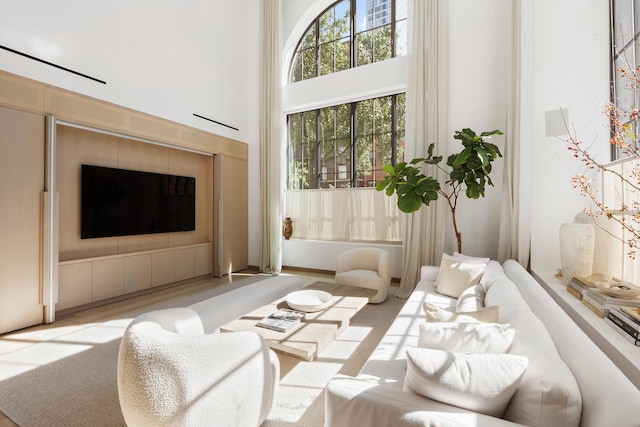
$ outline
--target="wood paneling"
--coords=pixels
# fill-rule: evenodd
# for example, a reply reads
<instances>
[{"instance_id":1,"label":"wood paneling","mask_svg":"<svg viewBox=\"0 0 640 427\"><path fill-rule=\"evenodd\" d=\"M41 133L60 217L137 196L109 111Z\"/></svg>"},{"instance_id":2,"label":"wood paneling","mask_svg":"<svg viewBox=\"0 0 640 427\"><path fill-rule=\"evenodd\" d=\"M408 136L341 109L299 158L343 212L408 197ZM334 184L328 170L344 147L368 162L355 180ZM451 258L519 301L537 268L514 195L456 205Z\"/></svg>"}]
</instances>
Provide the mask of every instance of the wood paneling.
<instances>
[{"instance_id":1,"label":"wood paneling","mask_svg":"<svg viewBox=\"0 0 640 427\"><path fill-rule=\"evenodd\" d=\"M248 197L246 189L248 188L248 161L225 156L215 156L214 161L214 240L217 244L214 256L214 275L219 276L248 268Z\"/></svg>"},{"instance_id":2,"label":"wood paneling","mask_svg":"<svg viewBox=\"0 0 640 427\"><path fill-rule=\"evenodd\" d=\"M113 136L65 126L57 126L56 180L59 197L59 257L60 261L116 254L118 253L118 238L89 239L80 240L81 164L87 164L114 167L118 167L118 138Z\"/></svg>"},{"instance_id":3,"label":"wood paneling","mask_svg":"<svg viewBox=\"0 0 640 427\"><path fill-rule=\"evenodd\" d=\"M76 306L87 304L92 302L92 263L79 263L75 264L61 265L59 268L59 282L61 285L59 288L58 302L56 305L56 310L61 310Z\"/></svg>"},{"instance_id":4,"label":"wood paneling","mask_svg":"<svg viewBox=\"0 0 640 427\"><path fill-rule=\"evenodd\" d=\"M41 196L44 189L45 136L45 124L43 116L0 107L0 267L0 333L37 324L43 322L43 312L41 302L41 259L42 215Z\"/></svg>"},{"instance_id":5,"label":"wood paneling","mask_svg":"<svg viewBox=\"0 0 640 427\"><path fill-rule=\"evenodd\" d=\"M124 285L124 293L129 293L151 288L151 254L143 254L125 258Z\"/></svg>"},{"instance_id":6,"label":"wood paneling","mask_svg":"<svg viewBox=\"0 0 640 427\"><path fill-rule=\"evenodd\" d=\"M115 132L212 154L222 154L242 159L248 159L248 145L242 142L130 109L59 88L9 73L0 71L0 105L12 108L38 113L44 115L54 115L58 119L82 125Z\"/></svg>"},{"instance_id":7,"label":"wood paneling","mask_svg":"<svg viewBox=\"0 0 640 427\"><path fill-rule=\"evenodd\" d=\"M212 157L195 153L63 125L58 125L57 130L57 168L58 190L60 197L60 236L59 251L60 261L64 261L110 255L144 251L211 242L212 210L210 190L212 186ZM166 173L196 177L196 231L92 239L80 239L81 164L88 164L161 173Z\"/></svg>"}]
</instances>

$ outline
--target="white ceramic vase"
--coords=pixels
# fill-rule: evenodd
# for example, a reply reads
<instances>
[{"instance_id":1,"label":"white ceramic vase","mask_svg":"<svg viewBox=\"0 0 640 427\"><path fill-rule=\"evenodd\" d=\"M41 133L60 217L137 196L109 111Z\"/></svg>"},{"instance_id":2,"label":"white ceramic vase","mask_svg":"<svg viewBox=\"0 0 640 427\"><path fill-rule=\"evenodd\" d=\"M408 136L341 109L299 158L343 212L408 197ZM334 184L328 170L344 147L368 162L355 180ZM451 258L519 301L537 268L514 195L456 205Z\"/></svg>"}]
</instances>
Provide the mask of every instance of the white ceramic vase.
<instances>
[{"instance_id":1,"label":"white ceramic vase","mask_svg":"<svg viewBox=\"0 0 640 427\"><path fill-rule=\"evenodd\" d=\"M578 223L565 223L560 226L560 231L559 235L560 239L562 278L564 284L568 284L573 276L588 276L592 274L595 239L595 230L592 224Z\"/></svg>"}]
</instances>

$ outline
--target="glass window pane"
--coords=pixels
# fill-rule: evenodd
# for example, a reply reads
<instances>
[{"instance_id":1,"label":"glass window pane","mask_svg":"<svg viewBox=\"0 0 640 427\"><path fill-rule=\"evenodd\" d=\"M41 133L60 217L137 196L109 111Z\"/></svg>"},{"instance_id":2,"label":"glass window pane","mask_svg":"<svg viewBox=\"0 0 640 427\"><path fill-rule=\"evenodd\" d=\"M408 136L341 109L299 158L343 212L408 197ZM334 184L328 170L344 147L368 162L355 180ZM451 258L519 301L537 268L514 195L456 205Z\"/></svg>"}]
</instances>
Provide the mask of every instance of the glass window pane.
<instances>
[{"instance_id":1,"label":"glass window pane","mask_svg":"<svg viewBox=\"0 0 640 427\"><path fill-rule=\"evenodd\" d=\"M383 27L375 29L374 32L374 57L373 61L376 62L391 58L391 27L392 26L388 25Z\"/></svg>"},{"instance_id":2,"label":"glass window pane","mask_svg":"<svg viewBox=\"0 0 640 427\"><path fill-rule=\"evenodd\" d=\"M619 51L624 48L625 43L633 36L633 14L632 7L633 3L632 0L614 0L613 4L615 17L614 32L615 50Z\"/></svg>"},{"instance_id":3,"label":"glass window pane","mask_svg":"<svg viewBox=\"0 0 640 427\"><path fill-rule=\"evenodd\" d=\"M391 132L392 128L392 96L377 98L374 103L374 134L386 133Z\"/></svg>"},{"instance_id":4,"label":"glass window pane","mask_svg":"<svg viewBox=\"0 0 640 427\"><path fill-rule=\"evenodd\" d=\"M311 49L305 49L302 53L303 57L303 61L302 78L304 80L312 78L317 76L316 67L316 53L315 49L309 48Z\"/></svg>"},{"instance_id":5,"label":"glass window pane","mask_svg":"<svg viewBox=\"0 0 640 427\"><path fill-rule=\"evenodd\" d=\"M349 37L350 31L350 0L345 0L335 5L335 38Z\"/></svg>"},{"instance_id":6,"label":"glass window pane","mask_svg":"<svg viewBox=\"0 0 640 427\"><path fill-rule=\"evenodd\" d=\"M302 45L301 47L304 48L314 47L315 45L316 31L316 27L315 23L311 25L309 29L305 34L303 38Z\"/></svg>"},{"instance_id":7,"label":"glass window pane","mask_svg":"<svg viewBox=\"0 0 640 427\"><path fill-rule=\"evenodd\" d=\"M335 49L334 51L335 45L332 41L328 43L325 43L319 46L320 62L320 75L324 75L329 74L334 72L335 66Z\"/></svg>"},{"instance_id":8,"label":"glass window pane","mask_svg":"<svg viewBox=\"0 0 640 427\"><path fill-rule=\"evenodd\" d=\"M351 134L350 129L351 124L350 123L350 104L343 104L337 107L336 116L336 127L337 125L336 136L339 138L349 138L350 134Z\"/></svg>"},{"instance_id":9,"label":"glass window pane","mask_svg":"<svg viewBox=\"0 0 640 427\"><path fill-rule=\"evenodd\" d=\"M396 164L405 161L404 155L405 151L405 134L404 130L396 133L396 159L395 157Z\"/></svg>"},{"instance_id":10,"label":"glass window pane","mask_svg":"<svg viewBox=\"0 0 640 427\"><path fill-rule=\"evenodd\" d=\"M407 27L407 20L406 20L396 22L395 32L396 30L395 39L395 57L407 55L407 42L408 38Z\"/></svg>"},{"instance_id":11,"label":"glass window pane","mask_svg":"<svg viewBox=\"0 0 640 427\"><path fill-rule=\"evenodd\" d=\"M367 31L356 35L356 50L357 48L356 66L359 66L369 64L373 62L373 39L371 31Z\"/></svg>"},{"instance_id":12,"label":"glass window pane","mask_svg":"<svg viewBox=\"0 0 640 427\"><path fill-rule=\"evenodd\" d=\"M335 39L334 30L334 18L335 8L330 8L320 17L319 22L319 42L324 43Z\"/></svg>"},{"instance_id":13,"label":"glass window pane","mask_svg":"<svg viewBox=\"0 0 640 427\"><path fill-rule=\"evenodd\" d=\"M629 86L629 82L628 78L622 77L620 69L627 70L628 65L625 59L627 51L623 51L619 58L615 61L616 71L615 92L616 90L616 103L620 109L628 110L634 105L635 101L634 91Z\"/></svg>"},{"instance_id":14,"label":"glass window pane","mask_svg":"<svg viewBox=\"0 0 640 427\"><path fill-rule=\"evenodd\" d=\"M290 82L297 82L302 80L302 59L303 57L298 51L295 55L293 62L293 65L291 69Z\"/></svg>"},{"instance_id":15,"label":"glass window pane","mask_svg":"<svg viewBox=\"0 0 640 427\"><path fill-rule=\"evenodd\" d=\"M365 31L369 28L367 22L367 6L368 0L356 0L356 12L355 21L356 27L355 32L358 33Z\"/></svg>"},{"instance_id":16,"label":"glass window pane","mask_svg":"<svg viewBox=\"0 0 640 427\"><path fill-rule=\"evenodd\" d=\"M405 19L408 17L408 0L396 0L396 21L400 20Z\"/></svg>"},{"instance_id":17,"label":"glass window pane","mask_svg":"<svg viewBox=\"0 0 640 427\"><path fill-rule=\"evenodd\" d=\"M349 37L338 40L335 45L335 72L339 71L346 70L350 68L350 46Z\"/></svg>"}]
</instances>

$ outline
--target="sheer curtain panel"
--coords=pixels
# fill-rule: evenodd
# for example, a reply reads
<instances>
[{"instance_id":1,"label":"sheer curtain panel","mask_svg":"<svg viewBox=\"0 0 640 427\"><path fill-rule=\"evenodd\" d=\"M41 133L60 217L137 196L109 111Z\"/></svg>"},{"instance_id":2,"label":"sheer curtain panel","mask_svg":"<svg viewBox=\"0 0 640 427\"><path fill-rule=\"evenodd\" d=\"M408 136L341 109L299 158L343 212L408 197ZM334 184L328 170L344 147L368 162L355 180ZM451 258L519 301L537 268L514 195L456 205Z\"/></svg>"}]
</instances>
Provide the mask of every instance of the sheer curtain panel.
<instances>
[{"instance_id":1,"label":"sheer curtain panel","mask_svg":"<svg viewBox=\"0 0 640 427\"><path fill-rule=\"evenodd\" d=\"M260 258L260 271L273 274L278 274L282 267L281 226L283 218L282 198L283 194L284 146L282 139L284 133L282 128L284 122L281 111L281 86L280 81L281 63L280 44L281 34L280 26L281 16L281 0L263 0L263 26L262 31L263 37L262 50L260 128L260 199L261 219Z\"/></svg>"},{"instance_id":2,"label":"sheer curtain panel","mask_svg":"<svg viewBox=\"0 0 640 427\"><path fill-rule=\"evenodd\" d=\"M429 144L436 143L434 152L446 159L448 150L447 89L448 56L447 51L448 15L447 0L411 0L408 21L409 29L406 130L407 150L404 158L426 157ZM446 201L440 198L437 202L424 206L417 212L406 215L401 230L403 245L403 264L401 282L395 296L407 298L415 287L419 278L421 265L439 265L444 247L446 226L448 217ZM446 177L438 170L434 168L431 173L440 175L438 181L443 182Z\"/></svg>"}]
</instances>

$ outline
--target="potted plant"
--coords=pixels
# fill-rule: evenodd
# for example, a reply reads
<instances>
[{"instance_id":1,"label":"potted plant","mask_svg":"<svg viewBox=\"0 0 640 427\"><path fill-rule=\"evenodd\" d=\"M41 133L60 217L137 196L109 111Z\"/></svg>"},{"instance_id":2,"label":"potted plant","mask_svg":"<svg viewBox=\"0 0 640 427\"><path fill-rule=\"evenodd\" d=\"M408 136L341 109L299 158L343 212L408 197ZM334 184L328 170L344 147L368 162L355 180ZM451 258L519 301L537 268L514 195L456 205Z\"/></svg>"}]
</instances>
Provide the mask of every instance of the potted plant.
<instances>
[{"instance_id":1,"label":"potted plant","mask_svg":"<svg viewBox=\"0 0 640 427\"><path fill-rule=\"evenodd\" d=\"M440 165L443 156L433 156L434 144L429 144L427 157L413 159L409 163L401 162L394 167L390 165L386 165L382 168L385 173L384 179L375 187L379 191L386 190L386 194L390 196L397 193L397 206L402 212L409 213L419 210L422 205L428 205L440 196L446 199L451 212L454 231L457 241L458 252L462 253L462 236L456 221L456 211L458 199L462 189L468 198L475 199L485 196L485 186L493 184L489 176L492 170L492 162L498 157L502 157L500 150L496 145L486 140L493 135L503 135L500 130L483 132L479 135L468 127L454 132L454 139L460 140L464 148L461 152L449 156L446 162L446 168ZM435 177L425 175L422 171L422 165L433 165L447 174L449 178L441 184Z\"/></svg>"}]
</instances>

